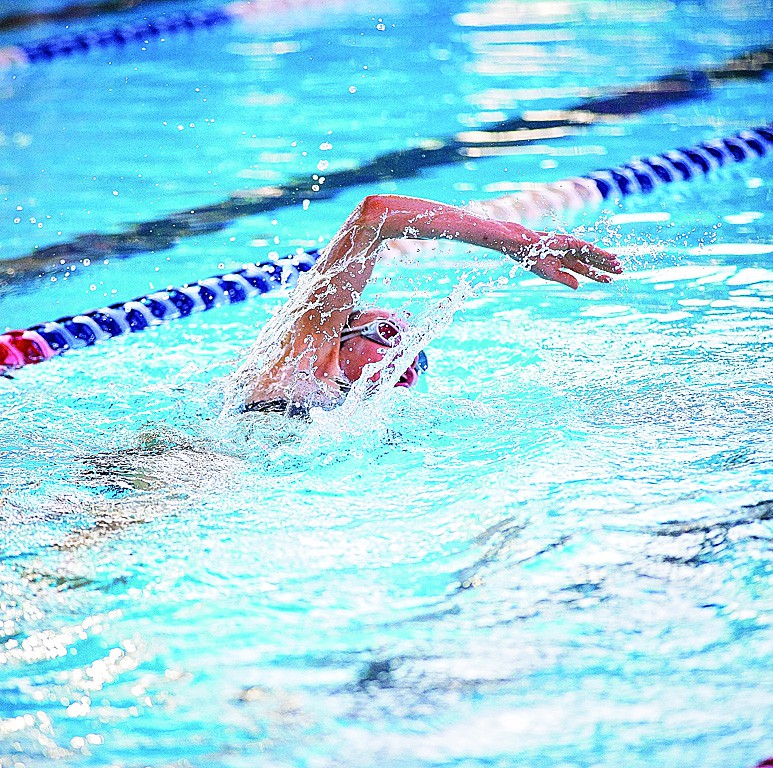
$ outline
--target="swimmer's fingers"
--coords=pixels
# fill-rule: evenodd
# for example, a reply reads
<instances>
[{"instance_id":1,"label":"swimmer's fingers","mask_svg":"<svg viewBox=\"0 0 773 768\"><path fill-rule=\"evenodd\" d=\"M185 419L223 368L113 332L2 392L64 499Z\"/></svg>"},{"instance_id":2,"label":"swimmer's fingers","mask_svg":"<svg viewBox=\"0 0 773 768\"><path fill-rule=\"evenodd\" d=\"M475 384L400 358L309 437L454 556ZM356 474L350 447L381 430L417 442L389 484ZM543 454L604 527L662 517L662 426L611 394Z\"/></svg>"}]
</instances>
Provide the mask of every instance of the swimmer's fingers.
<instances>
[{"instance_id":1,"label":"swimmer's fingers","mask_svg":"<svg viewBox=\"0 0 773 768\"><path fill-rule=\"evenodd\" d=\"M559 283L576 290L580 284L576 278L569 272L564 271L564 266L563 262L559 257L552 255L546 255L527 261L524 266L530 271L543 279Z\"/></svg>"},{"instance_id":2,"label":"swimmer's fingers","mask_svg":"<svg viewBox=\"0 0 773 768\"><path fill-rule=\"evenodd\" d=\"M570 235L554 234L544 234L539 245L540 249L545 249L565 258L575 260L602 271L614 274L620 274L623 270L617 256L594 245Z\"/></svg>"},{"instance_id":3,"label":"swimmer's fingers","mask_svg":"<svg viewBox=\"0 0 773 768\"><path fill-rule=\"evenodd\" d=\"M622 266L617 256L594 245L583 242L579 250L581 260L585 263L593 267L602 271L614 274L621 274L623 270Z\"/></svg>"},{"instance_id":4,"label":"swimmer's fingers","mask_svg":"<svg viewBox=\"0 0 773 768\"><path fill-rule=\"evenodd\" d=\"M539 257L524 264L532 273L544 279L562 284L576 290L579 286L579 282L572 273L583 276L600 283L612 283L612 278L608 275L594 269L578 259L567 257L559 257L551 254Z\"/></svg>"},{"instance_id":5,"label":"swimmer's fingers","mask_svg":"<svg viewBox=\"0 0 773 768\"><path fill-rule=\"evenodd\" d=\"M597 270L589 266L585 262L569 257L565 257L561 260L564 267L578 274L600 283L611 283L613 278L609 275ZM612 271L607 268L607 272Z\"/></svg>"}]
</instances>

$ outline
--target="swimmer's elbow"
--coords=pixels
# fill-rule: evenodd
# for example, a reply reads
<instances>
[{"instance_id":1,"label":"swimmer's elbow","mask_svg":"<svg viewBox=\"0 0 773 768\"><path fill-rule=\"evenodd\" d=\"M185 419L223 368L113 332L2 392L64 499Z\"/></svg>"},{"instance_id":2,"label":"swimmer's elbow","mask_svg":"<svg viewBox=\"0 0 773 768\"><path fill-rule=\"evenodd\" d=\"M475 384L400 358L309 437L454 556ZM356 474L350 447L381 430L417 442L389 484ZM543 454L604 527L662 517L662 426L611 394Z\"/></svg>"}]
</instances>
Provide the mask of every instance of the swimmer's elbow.
<instances>
[{"instance_id":1,"label":"swimmer's elbow","mask_svg":"<svg viewBox=\"0 0 773 768\"><path fill-rule=\"evenodd\" d=\"M399 226L398 222L408 214L419 214L424 212L427 207L427 202L413 198L392 194L373 194L365 197L360 204L360 215L365 223L379 227L392 222L395 226Z\"/></svg>"},{"instance_id":2,"label":"swimmer's elbow","mask_svg":"<svg viewBox=\"0 0 773 768\"><path fill-rule=\"evenodd\" d=\"M359 219L361 223L372 226L379 226L384 222L390 211L388 201L389 195L373 194L365 197L361 202L359 206Z\"/></svg>"},{"instance_id":3,"label":"swimmer's elbow","mask_svg":"<svg viewBox=\"0 0 773 768\"><path fill-rule=\"evenodd\" d=\"M415 217L408 216L409 213L420 213L425 209L416 207L415 200L403 196L390 194L373 194L365 197L360 204L358 211L358 223L373 228L380 240L398 238L406 236L406 227ZM420 205L425 206L423 200Z\"/></svg>"}]
</instances>

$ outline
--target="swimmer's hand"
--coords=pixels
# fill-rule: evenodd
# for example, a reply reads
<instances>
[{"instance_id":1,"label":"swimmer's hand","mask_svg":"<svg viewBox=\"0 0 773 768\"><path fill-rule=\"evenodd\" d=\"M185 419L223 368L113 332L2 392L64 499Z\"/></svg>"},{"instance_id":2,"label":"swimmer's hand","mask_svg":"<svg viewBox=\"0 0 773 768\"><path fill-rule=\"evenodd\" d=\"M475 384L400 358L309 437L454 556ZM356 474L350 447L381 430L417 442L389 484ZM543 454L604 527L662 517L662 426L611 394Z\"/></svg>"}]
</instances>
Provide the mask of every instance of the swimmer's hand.
<instances>
[{"instance_id":1,"label":"swimmer's hand","mask_svg":"<svg viewBox=\"0 0 773 768\"><path fill-rule=\"evenodd\" d=\"M612 283L611 274L621 274L623 270L618 258L613 254L570 235L540 232L536 232L537 240L524 248L519 259L524 267L543 279L560 283L574 289L578 289L579 283L573 273L583 276L600 283Z\"/></svg>"}]
</instances>

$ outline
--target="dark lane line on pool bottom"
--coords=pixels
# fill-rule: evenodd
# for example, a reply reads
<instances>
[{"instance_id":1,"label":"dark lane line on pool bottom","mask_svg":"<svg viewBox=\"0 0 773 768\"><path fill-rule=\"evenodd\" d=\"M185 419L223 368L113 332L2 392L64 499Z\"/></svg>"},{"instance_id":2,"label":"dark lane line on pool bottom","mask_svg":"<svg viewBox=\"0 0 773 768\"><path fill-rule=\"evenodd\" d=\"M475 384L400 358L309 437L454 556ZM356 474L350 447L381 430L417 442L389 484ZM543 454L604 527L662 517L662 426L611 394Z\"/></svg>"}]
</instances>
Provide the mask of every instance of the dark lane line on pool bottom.
<instances>
[{"instance_id":1,"label":"dark lane line on pool bottom","mask_svg":"<svg viewBox=\"0 0 773 768\"><path fill-rule=\"evenodd\" d=\"M356 168L330 173L322 179L317 175L292 181L285 185L241 191L218 203L174 213L162 218L133 225L125 231L111 234L90 233L77 236L74 240L37 249L27 255L5 260L0 263L0 297L9 285L15 288L52 270L66 269L87 259L93 262L107 258L127 258L136 254L169 250L183 239L225 229L237 219L317 200L331 199L342 190L379 182L415 177L424 169L464 162L484 154L486 147L522 146L565 138L600 119L629 117L682 102L706 97L711 93L713 81L736 79L759 79L773 67L773 49L772 45L742 53L717 68L673 73L649 82L631 87L609 96L589 99L563 110L531 113L528 118L518 116L507 119L486 130L462 132L449 137L425 140L424 146L384 154Z\"/></svg>"},{"instance_id":2,"label":"dark lane line on pool bottom","mask_svg":"<svg viewBox=\"0 0 773 768\"><path fill-rule=\"evenodd\" d=\"M310 270L320 253L316 249L284 258L248 265L237 271L215 276L177 288L171 288L125 302L119 302L85 313L38 324L25 330L8 331L0 336L0 375L8 377L7 370L42 362L66 351L92 345L102 340L140 331L167 321L227 304L240 302L280 287L291 287L297 281L300 272ZM637 159L623 165L567 180L569 186L593 187L599 199L651 194L660 185L688 181L709 174L715 169L754 158L767 156L773 147L773 124L680 150L670 150L660 155ZM519 195L512 195L497 199L498 208L519 206Z\"/></svg>"}]
</instances>

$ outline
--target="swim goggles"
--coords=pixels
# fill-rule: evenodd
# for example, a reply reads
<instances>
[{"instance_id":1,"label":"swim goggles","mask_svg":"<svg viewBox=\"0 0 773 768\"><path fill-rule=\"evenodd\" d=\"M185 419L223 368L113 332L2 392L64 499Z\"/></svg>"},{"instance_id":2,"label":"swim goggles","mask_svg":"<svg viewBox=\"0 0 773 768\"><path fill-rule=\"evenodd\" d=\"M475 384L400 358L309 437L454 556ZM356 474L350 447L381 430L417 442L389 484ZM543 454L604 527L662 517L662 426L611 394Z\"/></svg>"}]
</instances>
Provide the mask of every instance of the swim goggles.
<instances>
[{"instance_id":1,"label":"swim goggles","mask_svg":"<svg viewBox=\"0 0 773 768\"><path fill-rule=\"evenodd\" d=\"M360 336L383 346L391 348L398 346L401 342L402 329L393 321L389 319L378 319L364 325L345 328L342 332L340 340L344 342L355 336ZM423 350L418 353L416 363L417 373L427 372L428 367L428 359Z\"/></svg>"},{"instance_id":2,"label":"swim goggles","mask_svg":"<svg viewBox=\"0 0 773 768\"><path fill-rule=\"evenodd\" d=\"M387 319L378 319L364 325L346 328L342 331L341 338L341 343L355 336L361 336L383 346L391 348L398 346L401 342L401 336L402 330L394 321Z\"/></svg>"}]
</instances>

